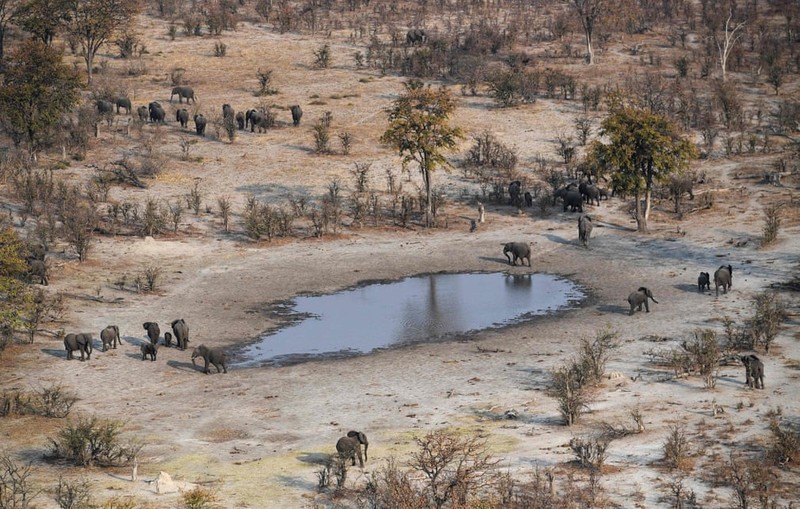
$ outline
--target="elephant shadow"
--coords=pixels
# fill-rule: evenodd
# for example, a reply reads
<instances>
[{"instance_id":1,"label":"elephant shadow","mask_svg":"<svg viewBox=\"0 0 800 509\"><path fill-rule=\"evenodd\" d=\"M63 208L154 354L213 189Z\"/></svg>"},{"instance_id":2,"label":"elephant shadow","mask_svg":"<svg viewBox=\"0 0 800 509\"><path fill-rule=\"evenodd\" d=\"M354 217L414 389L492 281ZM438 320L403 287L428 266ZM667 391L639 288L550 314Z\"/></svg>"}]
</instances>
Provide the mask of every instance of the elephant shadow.
<instances>
[{"instance_id":1,"label":"elephant shadow","mask_svg":"<svg viewBox=\"0 0 800 509\"><path fill-rule=\"evenodd\" d=\"M297 459L302 462L308 464L325 466L330 462L332 457L331 454L314 452L305 452L298 455Z\"/></svg>"},{"instance_id":2,"label":"elephant shadow","mask_svg":"<svg viewBox=\"0 0 800 509\"><path fill-rule=\"evenodd\" d=\"M317 484L310 482L305 479L295 476L281 475L277 476L278 482L282 485L302 490L305 492L309 492L313 491L317 488Z\"/></svg>"},{"instance_id":3,"label":"elephant shadow","mask_svg":"<svg viewBox=\"0 0 800 509\"><path fill-rule=\"evenodd\" d=\"M128 352L124 354L126 355L125 356L131 359L140 360L141 360L142 355L139 351L139 353L135 352ZM149 356L148 359L149 361Z\"/></svg>"},{"instance_id":4,"label":"elephant shadow","mask_svg":"<svg viewBox=\"0 0 800 509\"><path fill-rule=\"evenodd\" d=\"M701 292L698 291L698 285L696 284L683 283L679 283L672 286L676 289L685 292L705 294L710 294L706 289Z\"/></svg>"},{"instance_id":5,"label":"elephant shadow","mask_svg":"<svg viewBox=\"0 0 800 509\"><path fill-rule=\"evenodd\" d=\"M602 304L597 306L597 309L599 312L613 314L629 314L630 310L630 306L626 306L614 304Z\"/></svg>"},{"instance_id":6,"label":"elephant shadow","mask_svg":"<svg viewBox=\"0 0 800 509\"><path fill-rule=\"evenodd\" d=\"M186 362L175 360L170 360L166 363L170 368L178 369L183 371L187 371L198 372L202 373L202 365L198 366L193 365L191 362ZM212 366L211 368L212 373L216 372Z\"/></svg>"},{"instance_id":7,"label":"elephant shadow","mask_svg":"<svg viewBox=\"0 0 800 509\"><path fill-rule=\"evenodd\" d=\"M42 353L56 357L64 358L68 357L65 349L60 349L44 348L40 350ZM80 357L80 353L78 352L76 357L79 361Z\"/></svg>"},{"instance_id":8,"label":"elephant shadow","mask_svg":"<svg viewBox=\"0 0 800 509\"><path fill-rule=\"evenodd\" d=\"M497 257L484 256L480 256L479 259L484 261L488 261L492 262L501 263L504 265L509 265L508 260L509 259Z\"/></svg>"},{"instance_id":9,"label":"elephant shadow","mask_svg":"<svg viewBox=\"0 0 800 509\"><path fill-rule=\"evenodd\" d=\"M575 240L570 240L560 236L548 233L543 234L543 236L552 242L564 245L569 245L577 243Z\"/></svg>"}]
</instances>

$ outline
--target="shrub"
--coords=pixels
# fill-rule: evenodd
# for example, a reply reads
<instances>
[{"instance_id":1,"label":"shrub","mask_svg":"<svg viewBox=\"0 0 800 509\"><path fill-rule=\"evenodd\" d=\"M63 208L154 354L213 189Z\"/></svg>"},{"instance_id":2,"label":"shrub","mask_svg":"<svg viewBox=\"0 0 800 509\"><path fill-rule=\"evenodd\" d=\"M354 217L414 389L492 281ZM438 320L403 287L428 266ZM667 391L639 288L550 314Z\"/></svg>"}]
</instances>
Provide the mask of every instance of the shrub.
<instances>
[{"instance_id":1,"label":"shrub","mask_svg":"<svg viewBox=\"0 0 800 509\"><path fill-rule=\"evenodd\" d=\"M787 427L781 427L779 420L773 416L770 421L769 427L771 434L771 446L769 451L769 455L773 462L782 466L788 463L796 463L800 456L800 430L794 430Z\"/></svg>"},{"instance_id":2,"label":"shrub","mask_svg":"<svg viewBox=\"0 0 800 509\"><path fill-rule=\"evenodd\" d=\"M223 222L223 225L225 232L229 232L229 222L230 218L231 206L230 198L226 196L218 198L217 202Z\"/></svg>"},{"instance_id":3,"label":"shrub","mask_svg":"<svg viewBox=\"0 0 800 509\"><path fill-rule=\"evenodd\" d=\"M214 55L217 57L223 57L226 55L227 47L223 42L219 41L217 41L214 46Z\"/></svg>"},{"instance_id":4,"label":"shrub","mask_svg":"<svg viewBox=\"0 0 800 509\"><path fill-rule=\"evenodd\" d=\"M569 445L581 466L590 467L597 470L601 470L606 457L606 452L609 442L605 440L594 437L583 438L579 437L575 437L570 440Z\"/></svg>"},{"instance_id":5,"label":"shrub","mask_svg":"<svg viewBox=\"0 0 800 509\"><path fill-rule=\"evenodd\" d=\"M67 391L61 385L52 385L39 389L36 393L33 402L36 414L45 416L46 417L63 418L67 416L77 399L75 395Z\"/></svg>"},{"instance_id":6,"label":"shrub","mask_svg":"<svg viewBox=\"0 0 800 509\"><path fill-rule=\"evenodd\" d=\"M206 509L216 507L217 496L211 491L205 488L198 486L190 491L182 493L180 497L181 507L185 509Z\"/></svg>"},{"instance_id":7,"label":"shrub","mask_svg":"<svg viewBox=\"0 0 800 509\"><path fill-rule=\"evenodd\" d=\"M766 246L774 242L777 238L781 224L780 209L778 205L773 204L768 206L764 210L765 218L762 233L761 245Z\"/></svg>"},{"instance_id":8,"label":"shrub","mask_svg":"<svg viewBox=\"0 0 800 509\"><path fill-rule=\"evenodd\" d=\"M715 387L721 351L715 332L711 330L695 330L693 339L682 343L682 348L688 356L688 360L691 371L696 371L699 375L703 377L705 388L711 388Z\"/></svg>"},{"instance_id":9,"label":"shrub","mask_svg":"<svg viewBox=\"0 0 800 509\"><path fill-rule=\"evenodd\" d=\"M22 466L17 464L9 457L5 455L0 455L0 508L7 509L24 509L28 507L30 499L35 496L29 478L31 475L31 465L26 465Z\"/></svg>"},{"instance_id":10,"label":"shrub","mask_svg":"<svg viewBox=\"0 0 800 509\"><path fill-rule=\"evenodd\" d=\"M321 121L313 126L314 149L317 154L330 154L331 152L329 144L330 140L330 128Z\"/></svg>"},{"instance_id":11,"label":"shrub","mask_svg":"<svg viewBox=\"0 0 800 509\"><path fill-rule=\"evenodd\" d=\"M559 410L567 426L573 425L587 405L588 397L584 379L579 365L574 361L555 370L551 373L550 394L558 400L559 406Z\"/></svg>"},{"instance_id":12,"label":"shrub","mask_svg":"<svg viewBox=\"0 0 800 509\"><path fill-rule=\"evenodd\" d=\"M314 65L318 68L323 69L328 68L331 62L331 50L329 44L325 44L313 52L315 59Z\"/></svg>"},{"instance_id":13,"label":"shrub","mask_svg":"<svg viewBox=\"0 0 800 509\"><path fill-rule=\"evenodd\" d=\"M259 90L255 94L256 96L275 95L278 91L272 87L272 75L273 71L269 69L259 68L257 71L256 76L259 82Z\"/></svg>"},{"instance_id":14,"label":"shrub","mask_svg":"<svg viewBox=\"0 0 800 509\"><path fill-rule=\"evenodd\" d=\"M689 444L685 429L682 425L671 425L669 428L669 433L663 445L664 457L666 463L670 468L683 470L688 467L689 448Z\"/></svg>"},{"instance_id":15,"label":"shrub","mask_svg":"<svg viewBox=\"0 0 800 509\"><path fill-rule=\"evenodd\" d=\"M94 507L93 499L91 495L90 484L88 480L84 478L74 481L65 480L63 477L59 477L59 482L55 494L55 499L58 505L62 509L85 509Z\"/></svg>"},{"instance_id":16,"label":"shrub","mask_svg":"<svg viewBox=\"0 0 800 509\"><path fill-rule=\"evenodd\" d=\"M124 465L130 462L141 449L141 445L131 444L121 444L120 439L120 431L123 424L117 421L103 420L93 417L88 419L83 418L62 428L54 438L50 438L50 450L52 457L68 461L80 466L92 466L96 465L105 466Z\"/></svg>"},{"instance_id":17,"label":"shrub","mask_svg":"<svg viewBox=\"0 0 800 509\"><path fill-rule=\"evenodd\" d=\"M582 337L579 352L579 362L584 376L588 383L595 383L601 380L605 370L605 366L611 351L619 346L619 333L607 328L596 332L596 337L592 340Z\"/></svg>"},{"instance_id":18,"label":"shrub","mask_svg":"<svg viewBox=\"0 0 800 509\"><path fill-rule=\"evenodd\" d=\"M771 345L780 331L781 324L786 318L786 309L785 305L775 293L765 291L756 295L753 299L753 315L747 322L747 326L750 335L753 339L753 343L762 345L768 354Z\"/></svg>"}]
</instances>

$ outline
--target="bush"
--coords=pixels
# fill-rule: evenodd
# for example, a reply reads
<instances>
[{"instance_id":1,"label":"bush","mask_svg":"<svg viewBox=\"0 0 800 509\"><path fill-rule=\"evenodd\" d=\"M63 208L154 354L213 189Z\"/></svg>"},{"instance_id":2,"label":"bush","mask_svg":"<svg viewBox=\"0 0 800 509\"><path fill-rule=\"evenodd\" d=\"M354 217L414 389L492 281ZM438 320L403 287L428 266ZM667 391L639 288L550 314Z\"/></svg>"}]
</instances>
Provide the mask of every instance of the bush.
<instances>
[{"instance_id":1,"label":"bush","mask_svg":"<svg viewBox=\"0 0 800 509\"><path fill-rule=\"evenodd\" d=\"M214 46L214 55L217 57L223 57L226 55L227 47L225 44L220 41L217 41Z\"/></svg>"},{"instance_id":2,"label":"bush","mask_svg":"<svg viewBox=\"0 0 800 509\"><path fill-rule=\"evenodd\" d=\"M331 50L329 44L325 44L318 49L313 51L314 56L315 60L314 64L316 68L324 69L328 68L331 62Z\"/></svg>"},{"instance_id":3,"label":"bush","mask_svg":"<svg viewBox=\"0 0 800 509\"><path fill-rule=\"evenodd\" d=\"M100 419L93 417L88 419L82 419L70 424L59 431L55 438L50 438L50 453L53 458L68 461L80 466L117 466L129 464L141 449L141 445L135 444L121 444L120 439L121 422Z\"/></svg>"},{"instance_id":4,"label":"bush","mask_svg":"<svg viewBox=\"0 0 800 509\"><path fill-rule=\"evenodd\" d=\"M61 509L87 509L95 507L91 495L90 484L88 480L84 478L74 481L65 480L63 477L59 477L59 481L54 498Z\"/></svg>"},{"instance_id":5,"label":"bush","mask_svg":"<svg viewBox=\"0 0 800 509\"><path fill-rule=\"evenodd\" d=\"M569 445L572 450L575 454L579 463L585 467L590 467L597 470L601 470L606 457L606 451L609 444L607 440L592 437L588 438L575 437L570 440Z\"/></svg>"},{"instance_id":6,"label":"bush","mask_svg":"<svg viewBox=\"0 0 800 509\"><path fill-rule=\"evenodd\" d=\"M5 455L0 455L0 508L7 509L22 509L27 508L29 504L29 500L35 496L31 485L29 479L31 475L31 469L30 465L21 466L15 463L12 459Z\"/></svg>"},{"instance_id":7,"label":"bush","mask_svg":"<svg viewBox=\"0 0 800 509\"><path fill-rule=\"evenodd\" d=\"M800 430L794 430L787 427L781 427L780 423L775 416L770 420L769 429L772 434L771 441L772 442L769 453L770 458L777 464L782 466L788 463L796 463L800 457Z\"/></svg>"},{"instance_id":8,"label":"bush","mask_svg":"<svg viewBox=\"0 0 800 509\"><path fill-rule=\"evenodd\" d=\"M765 215L762 233L761 245L764 246L771 244L777 239L781 223L780 213L780 209L778 205L769 205L764 210Z\"/></svg>"},{"instance_id":9,"label":"bush","mask_svg":"<svg viewBox=\"0 0 800 509\"><path fill-rule=\"evenodd\" d=\"M689 444L685 429L682 425L671 425L669 428L669 434L663 445L665 463L671 468L683 470L688 467L689 448Z\"/></svg>"},{"instance_id":10,"label":"bush","mask_svg":"<svg viewBox=\"0 0 800 509\"><path fill-rule=\"evenodd\" d=\"M180 497L181 507L185 509L204 509L216 507L217 496L211 491L205 488L198 486L190 491L182 493Z\"/></svg>"},{"instance_id":11,"label":"bush","mask_svg":"<svg viewBox=\"0 0 800 509\"><path fill-rule=\"evenodd\" d=\"M596 383L600 381L605 371L605 367L611 351L619 346L619 333L607 328L597 332L593 341L582 337L579 352L579 361L584 377L588 383Z\"/></svg>"},{"instance_id":12,"label":"bush","mask_svg":"<svg viewBox=\"0 0 800 509\"><path fill-rule=\"evenodd\" d=\"M780 331L781 324L786 318L786 309L785 305L775 293L765 291L756 295L753 299L753 316L747 322L747 326L754 343L762 345L768 354L772 343Z\"/></svg>"},{"instance_id":13,"label":"bush","mask_svg":"<svg viewBox=\"0 0 800 509\"><path fill-rule=\"evenodd\" d=\"M550 394L558 400L559 406L559 410L567 426L573 425L577 420L582 412L587 407L588 396L585 384L586 382L579 364L573 362L555 370L551 373Z\"/></svg>"},{"instance_id":14,"label":"bush","mask_svg":"<svg viewBox=\"0 0 800 509\"><path fill-rule=\"evenodd\" d=\"M721 351L715 332L711 330L695 330L693 339L689 341L684 341L681 346L688 357L688 363L690 370L696 372L703 377L705 388L711 388L715 387Z\"/></svg>"}]
</instances>

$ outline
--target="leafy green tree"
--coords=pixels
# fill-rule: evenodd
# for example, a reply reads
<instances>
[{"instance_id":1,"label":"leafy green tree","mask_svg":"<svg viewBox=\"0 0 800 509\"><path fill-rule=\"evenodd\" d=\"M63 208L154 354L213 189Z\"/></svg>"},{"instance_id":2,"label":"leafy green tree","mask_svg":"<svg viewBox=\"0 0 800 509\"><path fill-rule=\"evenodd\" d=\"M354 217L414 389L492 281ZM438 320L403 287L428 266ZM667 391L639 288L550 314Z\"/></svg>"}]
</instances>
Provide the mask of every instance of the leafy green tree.
<instances>
[{"instance_id":1,"label":"leafy green tree","mask_svg":"<svg viewBox=\"0 0 800 509\"><path fill-rule=\"evenodd\" d=\"M26 286L19 278L25 271L27 267L24 257L26 250L24 244L12 228L0 229L0 336L8 335L16 328L21 325L22 317L26 303ZM4 338L0 337L0 351L5 343Z\"/></svg>"},{"instance_id":2,"label":"leafy green tree","mask_svg":"<svg viewBox=\"0 0 800 509\"><path fill-rule=\"evenodd\" d=\"M66 9L68 0L27 0L21 6L16 16L16 21L19 26L33 35L35 39L39 40L44 44L50 46L56 34L63 28L67 18L67 13Z\"/></svg>"},{"instance_id":3,"label":"leafy green tree","mask_svg":"<svg viewBox=\"0 0 800 509\"><path fill-rule=\"evenodd\" d=\"M608 139L608 144L595 140L590 149L590 159L611 173L613 185L622 192L635 196L635 215L639 232L647 232L647 222L651 206L651 195L654 184L658 182L664 183L671 174L682 171L687 167L690 160L696 158L698 154L696 146L689 140L681 136L677 127L667 118L648 110L625 106L621 106L612 110L611 114L602 122L600 134L603 138Z\"/></svg>"},{"instance_id":4,"label":"leafy green tree","mask_svg":"<svg viewBox=\"0 0 800 509\"><path fill-rule=\"evenodd\" d=\"M88 81L91 85L93 72L93 61L98 50L107 42L111 42L117 32L128 25L139 10L139 3L134 0L68 0L67 9L68 17L67 32L80 43L87 68Z\"/></svg>"},{"instance_id":5,"label":"leafy green tree","mask_svg":"<svg viewBox=\"0 0 800 509\"><path fill-rule=\"evenodd\" d=\"M449 119L455 108L456 102L445 88L433 89L417 79L405 83L405 93L400 96L387 111L389 126L382 136L381 141L397 149L401 157L404 169L410 163L415 163L419 167L425 186L427 200L426 209L426 226L430 228L432 220L432 173L439 167L447 168L451 166L443 155L444 151L454 149L458 140L463 139L464 135L461 128L449 126Z\"/></svg>"},{"instance_id":6,"label":"leafy green tree","mask_svg":"<svg viewBox=\"0 0 800 509\"><path fill-rule=\"evenodd\" d=\"M0 124L17 146L24 142L32 155L40 149L51 130L60 120L64 113L68 112L78 103L80 82L76 73L62 62L62 53L36 40L29 40L22 43L5 61L2 82L0 86Z\"/></svg>"},{"instance_id":7,"label":"leafy green tree","mask_svg":"<svg viewBox=\"0 0 800 509\"><path fill-rule=\"evenodd\" d=\"M4 49L5 35L9 24L13 23L18 16L21 8L22 0L0 0L0 59L2 59L4 55Z\"/></svg>"}]
</instances>

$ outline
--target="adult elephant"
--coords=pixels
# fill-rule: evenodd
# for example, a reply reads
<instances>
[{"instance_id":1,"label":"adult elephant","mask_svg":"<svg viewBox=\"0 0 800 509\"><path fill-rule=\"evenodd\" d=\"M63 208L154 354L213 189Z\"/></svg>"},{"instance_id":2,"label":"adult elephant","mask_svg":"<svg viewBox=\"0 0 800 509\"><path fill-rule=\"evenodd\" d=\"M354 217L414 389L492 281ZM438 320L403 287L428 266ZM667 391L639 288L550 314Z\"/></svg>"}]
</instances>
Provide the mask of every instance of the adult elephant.
<instances>
[{"instance_id":1,"label":"adult elephant","mask_svg":"<svg viewBox=\"0 0 800 509\"><path fill-rule=\"evenodd\" d=\"M522 205L521 182L517 180L510 182L508 187L508 191L510 198L510 204L520 209Z\"/></svg>"},{"instance_id":2,"label":"adult elephant","mask_svg":"<svg viewBox=\"0 0 800 509\"><path fill-rule=\"evenodd\" d=\"M344 461L352 460L352 466L355 466L357 457L359 462L359 466L363 469L364 462L368 460L368 441L366 436L363 432L355 431L349 431L346 436L342 437L337 441L336 446L337 452L340 458ZM361 448L362 444L364 447L364 453L362 459Z\"/></svg>"},{"instance_id":3,"label":"adult elephant","mask_svg":"<svg viewBox=\"0 0 800 509\"><path fill-rule=\"evenodd\" d=\"M45 286L49 284L47 263L43 260L35 259L28 259L28 272L29 280Z\"/></svg>"},{"instance_id":4,"label":"adult elephant","mask_svg":"<svg viewBox=\"0 0 800 509\"><path fill-rule=\"evenodd\" d=\"M408 29L406 36L406 44L409 46L416 46L424 44L427 40L427 36L426 32L422 29Z\"/></svg>"},{"instance_id":5,"label":"adult elephant","mask_svg":"<svg viewBox=\"0 0 800 509\"><path fill-rule=\"evenodd\" d=\"M160 334L160 328L156 322L143 322L143 328L147 331L147 335L149 339L151 344L157 344L159 340Z\"/></svg>"},{"instance_id":6,"label":"adult elephant","mask_svg":"<svg viewBox=\"0 0 800 509\"><path fill-rule=\"evenodd\" d=\"M253 113L257 111L258 110L252 109L248 109L245 115L245 128L246 128L251 125L251 118Z\"/></svg>"},{"instance_id":7,"label":"adult elephant","mask_svg":"<svg viewBox=\"0 0 800 509\"><path fill-rule=\"evenodd\" d=\"M184 350L187 348L189 340L189 329L184 319L181 318L176 320L171 323L171 325L176 342L179 349Z\"/></svg>"},{"instance_id":8,"label":"adult elephant","mask_svg":"<svg viewBox=\"0 0 800 509\"><path fill-rule=\"evenodd\" d=\"M137 109L137 113L138 117L141 122L147 122L149 118L149 111L147 106L141 105L143 106L138 107Z\"/></svg>"},{"instance_id":9,"label":"adult elephant","mask_svg":"<svg viewBox=\"0 0 800 509\"><path fill-rule=\"evenodd\" d=\"M226 103L227 104L223 104L222 109L223 119L232 118L235 116L235 112L232 106L231 105Z\"/></svg>"},{"instance_id":10,"label":"adult elephant","mask_svg":"<svg viewBox=\"0 0 800 509\"><path fill-rule=\"evenodd\" d=\"M98 112L101 116L104 115L113 114L114 110L114 104L107 100L103 100L101 99L96 101L96 108Z\"/></svg>"},{"instance_id":11,"label":"adult elephant","mask_svg":"<svg viewBox=\"0 0 800 509\"><path fill-rule=\"evenodd\" d=\"M102 351L107 351L110 346L116 349L118 342L121 346L121 341L120 337L119 328L117 325L109 325L101 331L100 336L102 343Z\"/></svg>"},{"instance_id":12,"label":"adult elephant","mask_svg":"<svg viewBox=\"0 0 800 509\"><path fill-rule=\"evenodd\" d=\"M293 124L295 127L299 126L303 113L302 108L298 105L292 105L290 108Z\"/></svg>"},{"instance_id":13,"label":"adult elephant","mask_svg":"<svg viewBox=\"0 0 800 509\"><path fill-rule=\"evenodd\" d=\"M594 204L596 201L596 206L600 206L600 193L599 188L592 184L582 182L579 186L579 191L583 199L589 204Z\"/></svg>"},{"instance_id":14,"label":"adult elephant","mask_svg":"<svg viewBox=\"0 0 800 509\"><path fill-rule=\"evenodd\" d=\"M121 109L125 109L126 115L130 115L132 107L131 100L126 97L118 97L115 101L116 109L116 113L119 114Z\"/></svg>"},{"instance_id":15,"label":"adult elephant","mask_svg":"<svg viewBox=\"0 0 800 509\"><path fill-rule=\"evenodd\" d=\"M235 120L237 124L239 130L244 130L246 121L245 117L245 113L244 113L240 111L235 114Z\"/></svg>"},{"instance_id":16,"label":"adult elephant","mask_svg":"<svg viewBox=\"0 0 800 509\"><path fill-rule=\"evenodd\" d=\"M81 333L75 334L69 333L64 338L64 346L67 353L67 360L73 360L73 352L77 350L80 351L81 356L80 361L89 360L92 352L92 333Z\"/></svg>"},{"instance_id":17,"label":"adult elephant","mask_svg":"<svg viewBox=\"0 0 800 509\"><path fill-rule=\"evenodd\" d=\"M764 365L760 358L754 354L750 354L739 357L745 367L746 381L746 385L751 388L764 389L764 384L763 380L764 376Z\"/></svg>"},{"instance_id":18,"label":"adult elephant","mask_svg":"<svg viewBox=\"0 0 800 509\"><path fill-rule=\"evenodd\" d=\"M165 123L166 113L163 107L159 103L154 101L148 104L148 110L151 122L156 123Z\"/></svg>"},{"instance_id":19,"label":"adult elephant","mask_svg":"<svg viewBox=\"0 0 800 509\"><path fill-rule=\"evenodd\" d=\"M265 125L266 116L260 111L256 110L249 110L250 115L249 118L251 132L254 132L257 127L261 133Z\"/></svg>"},{"instance_id":20,"label":"adult elephant","mask_svg":"<svg viewBox=\"0 0 800 509\"><path fill-rule=\"evenodd\" d=\"M201 114L196 114L194 118L196 133L201 136L205 136L204 135L207 123L206 118Z\"/></svg>"},{"instance_id":21,"label":"adult elephant","mask_svg":"<svg viewBox=\"0 0 800 509\"><path fill-rule=\"evenodd\" d=\"M636 308L640 311L642 310L643 305L645 309L649 314L649 307L648 300L652 300L654 303L658 303L649 289L645 287L641 287L636 291L631 293L627 300L630 306L629 315L633 315Z\"/></svg>"},{"instance_id":22,"label":"adult elephant","mask_svg":"<svg viewBox=\"0 0 800 509\"><path fill-rule=\"evenodd\" d=\"M526 243L516 242L512 242L504 244L503 252L510 264L515 266L518 258L523 266L525 259L527 259L529 268L531 265L530 257L531 253L530 245Z\"/></svg>"},{"instance_id":23,"label":"adult elephant","mask_svg":"<svg viewBox=\"0 0 800 509\"><path fill-rule=\"evenodd\" d=\"M587 215L581 215L578 220L578 227L579 239L583 245L583 246L588 248L588 244L593 228L593 222L591 217Z\"/></svg>"},{"instance_id":24,"label":"adult elephant","mask_svg":"<svg viewBox=\"0 0 800 509\"><path fill-rule=\"evenodd\" d=\"M182 108L176 111L176 119L180 124L182 128L186 128L188 126L189 116L189 112L184 108Z\"/></svg>"},{"instance_id":25,"label":"adult elephant","mask_svg":"<svg viewBox=\"0 0 800 509\"><path fill-rule=\"evenodd\" d=\"M732 286L732 265L723 265L716 270L714 274L714 279L716 295L717 297L719 294L719 287L722 286L725 294Z\"/></svg>"},{"instance_id":26,"label":"adult elephant","mask_svg":"<svg viewBox=\"0 0 800 509\"><path fill-rule=\"evenodd\" d=\"M583 200L581 195L579 191L573 188L571 189L567 188L561 197L564 203L563 207L563 211L567 211L569 207L571 212L583 212Z\"/></svg>"},{"instance_id":27,"label":"adult elephant","mask_svg":"<svg viewBox=\"0 0 800 509\"><path fill-rule=\"evenodd\" d=\"M190 98L196 104L196 97L195 93L191 87L187 86L177 86L173 87L170 98L170 103L175 95L177 95L179 99L179 103L181 103L183 98L186 98L188 104Z\"/></svg>"},{"instance_id":28,"label":"adult elephant","mask_svg":"<svg viewBox=\"0 0 800 509\"><path fill-rule=\"evenodd\" d=\"M217 348L209 348L204 345L200 345L194 349L191 358L194 367L195 364L195 358L202 357L205 362L203 372L210 375L209 364L212 364L217 369L217 373L227 373L226 365L227 361L227 356L223 349Z\"/></svg>"}]
</instances>

